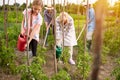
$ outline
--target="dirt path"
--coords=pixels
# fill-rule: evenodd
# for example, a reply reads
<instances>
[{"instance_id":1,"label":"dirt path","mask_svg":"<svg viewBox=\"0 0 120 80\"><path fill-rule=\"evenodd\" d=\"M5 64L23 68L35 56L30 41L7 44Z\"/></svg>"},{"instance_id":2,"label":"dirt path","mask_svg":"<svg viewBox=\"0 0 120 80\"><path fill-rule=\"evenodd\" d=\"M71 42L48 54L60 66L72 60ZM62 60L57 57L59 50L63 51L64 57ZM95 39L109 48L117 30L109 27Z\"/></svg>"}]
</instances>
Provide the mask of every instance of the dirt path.
<instances>
[{"instance_id":1,"label":"dirt path","mask_svg":"<svg viewBox=\"0 0 120 80\"><path fill-rule=\"evenodd\" d=\"M99 80L115 80L115 78L111 76L112 71L115 65L115 62L113 61L114 59L112 57L108 56L107 56L106 60L107 59L105 64L102 64L100 67L100 69Z\"/></svg>"},{"instance_id":2,"label":"dirt path","mask_svg":"<svg viewBox=\"0 0 120 80\"><path fill-rule=\"evenodd\" d=\"M43 70L45 74L46 72L46 74L49 78L55 73L54 70L54 61L53 50L49 50L46 54L45 52L46 63L47 64L43 65Z\"/></svg>"}]
</instances>

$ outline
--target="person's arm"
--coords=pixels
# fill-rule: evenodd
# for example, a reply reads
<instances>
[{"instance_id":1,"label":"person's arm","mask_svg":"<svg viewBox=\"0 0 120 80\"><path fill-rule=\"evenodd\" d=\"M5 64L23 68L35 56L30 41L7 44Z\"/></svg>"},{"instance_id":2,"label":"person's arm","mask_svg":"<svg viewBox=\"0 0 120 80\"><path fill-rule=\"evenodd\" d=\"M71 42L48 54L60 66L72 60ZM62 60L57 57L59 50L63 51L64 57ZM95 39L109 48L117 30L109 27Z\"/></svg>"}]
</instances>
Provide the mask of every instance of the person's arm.
<instances>
[{"instance_id":1,"label":"person's arm","mask_svg":"<svg viewBox=\"0 0 120 80\"><path fill-rule=\"evenodd\" d=\"M49 26L48 22L47 11L46 9L44 12L44 20L46 28L46 32L48 29L48 24Z\"/></svg>"},{"instance_id":2,"label":"person's arm","mask_svg":"<svg viewBox=\"0 0 120 80\"><path fill-rule=\"evenodd\" d=\"M61 28L60 24L57 20L56 23L56 45L61 46L62 44L62 32L60 28Z\"/></svg>"},{"instance_id":3,"label":"person's arm","mask_svg":"<svg viewBox=\"0 0 120 80\"><path fill-rule=\"evenodd\" d=\"M24 29L24 24L25 20L24 22L25 18L23 18L21 26L21 32L20 32L23 36L25 32Z\"/></svg>"},{"instance_id":4,"label":"person's arm","mask_svg":"<svg viewBox=\"0 0 120 80\"><path fill-rule=\"evenodd\" d=\"M36 24L31 33L29 37L28 44L30 43L35 34L36 30L38 30L41 25L40 24Z\"/></svg>"},{"instance_id":5,"label":"person's arm","mask_svg":"<svg viewBox=\"0 0 120 80\"><path fill-rule=\"evenodd\" d=\"M30 43L34 36L36 32L36 31L40 30L41 24L42 26L42 22L43 20L41 15L37 17L39 18L38 19L33 27L33 28L29 36L28 45Z\"/></svg>"}]
</instances>

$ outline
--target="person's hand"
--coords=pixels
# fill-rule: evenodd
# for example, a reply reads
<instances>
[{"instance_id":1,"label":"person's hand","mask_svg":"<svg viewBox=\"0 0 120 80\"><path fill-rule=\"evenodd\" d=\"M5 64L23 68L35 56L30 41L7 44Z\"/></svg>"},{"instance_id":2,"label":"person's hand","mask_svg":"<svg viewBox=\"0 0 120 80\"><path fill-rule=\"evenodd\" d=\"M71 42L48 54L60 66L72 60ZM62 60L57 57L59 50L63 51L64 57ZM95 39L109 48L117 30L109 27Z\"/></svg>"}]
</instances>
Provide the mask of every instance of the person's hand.
<instances>
[{"instance_id":1,"label":"person's hand","mask_svg":"<svg viewBox=\"0 0 120 80\"><path fill-rule=\"evenodd\" d=\"M27 50L27 42L25 45L25 49ZM28 45L29 47L29 42Z\"/></svg>"},{"instance_id":2,"label":"person's hand","mask_svg":"<svg viewBox=\"0 0 120 80\"><path fill-rule=\"evenodd\" d=\"M25 49L27 49L27 44L25 44Z\"/></svg>"},{"instance_id":3,"label":"person's hand","mask_svg":"<svg viewBox=\"0 0 120 80\"><path fill-rule=\"evenodd\" d=\"M19 33L22 35L23 35L23 32Z\"/></svg>"},{"instance_id":4,"label":"person's hand","mask_svg":"<svg viewBox=\"0 0 120 80\"><path fill-rule=\"evenodd\" d=\"M22 30L20 34L24 36L25 34Z\"/></svg>"}]
</instances>

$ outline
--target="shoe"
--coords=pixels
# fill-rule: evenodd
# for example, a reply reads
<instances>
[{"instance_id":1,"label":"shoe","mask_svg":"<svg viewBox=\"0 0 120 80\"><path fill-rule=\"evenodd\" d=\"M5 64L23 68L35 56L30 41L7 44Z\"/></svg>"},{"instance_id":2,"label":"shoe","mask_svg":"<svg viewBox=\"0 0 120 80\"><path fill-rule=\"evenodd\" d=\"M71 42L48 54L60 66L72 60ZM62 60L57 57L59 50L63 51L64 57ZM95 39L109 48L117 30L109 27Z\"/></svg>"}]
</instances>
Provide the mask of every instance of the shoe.
<instances>
[{"instance_id":1,"label":"shoe","mask_svg":"<svg viewBox=\"0 0 120 80\"><path fill-rule=\"evenodd\" d=\"M71 65L75 65L75 61L73 59L69 59L69 62Z\"/></svg>"},{"instance_id":2,"label":"shoe","mask_svg":"<svg viewBox=\"0 0 120 80\"><path fill-rule=\"evenodd\" d=\"M29 51L28 54L29 54L29 58L31 58L33 56L32 51Z\"/></svg>"},{"instance_id":3,"label":"shoe","mask_svg":"<svg viewBox=\"0 0 120 80\"><path fill-rule=\"evenodd\" d=\"M59 64L63 64L63 61L59 60L58 61Z\"/></svg>"}]
</instances>

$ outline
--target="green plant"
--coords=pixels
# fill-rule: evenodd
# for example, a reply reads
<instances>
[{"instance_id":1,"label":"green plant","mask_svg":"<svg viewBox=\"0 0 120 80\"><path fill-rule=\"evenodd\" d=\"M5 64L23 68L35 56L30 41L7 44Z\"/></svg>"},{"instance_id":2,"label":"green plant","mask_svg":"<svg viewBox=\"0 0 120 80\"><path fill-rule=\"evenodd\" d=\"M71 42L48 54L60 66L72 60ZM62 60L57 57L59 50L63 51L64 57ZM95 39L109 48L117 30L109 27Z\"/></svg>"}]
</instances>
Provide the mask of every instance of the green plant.
<instances>
[{"instance_id":1,"label":"green plant","mask_svg":"<svg viewBox=\"0 0 120 80\"><path fill-rule=\"evenodd\" d=\"M120 58L119 58L116 60L117 64L113 71L112 72L112 76L115 76L116 80L120 80Z\"/></svg>"},{"instance_id":2,"label":"green plant","mask_svg":"<svg viewBox=\"0 0 120 80\"><path fill-rule=\"evenodd\" d=\"M84 52L84 46L83 41L79 41L78 47L79 51L78 49L77 62L77 69L80 74L81 75L83 80L86 80L87 79L90 72L90 71L91 67L90 69L91 64L90 66L92 59L89 53L88 52Z\"/></svg>"},{"instance_id":3,"label":"green plant","mask_svg":"<svg viewBox=\"0 0 120 80\"><path fill-rule=\"evenodd\" d=\"M110 51L110 50L107 46L106 48L103 44L102 49L101 59L103 64L105 64L107 60L107 56Z\"/></svg>"},{"instance_id":4,"label":"green plant","mask_svg":"<svg viewBox=\"0 0 120 80\"><path fill-rule=\"evenodd\" d=\"M66 71L62 70L60 70L56 75L52 76L51 80L71 80L70 76Z\"/></svg>"},{"instance_id":5,"label":"green plant","mask_svg":"<svg viewBox=\"0 0 120 80\"><path fill-rule=\"evenodd\" d=\"M52 28L51 26L50 31L49 33L48 31L47 42L50 47L48 48L52 49L54 46L54 41L55 43L53 32Z\"/></svg>"},{"instance_id":6,"label":"green plant","mask_svg":"<svg viewBox=\"0 0 120 80\"><path fill-rule=\"evenodd\" d=\"M68 62L70 55L68 51L68 48L66 47L64 47L61 57L61 58L65 64L68 63Z\"/></svg>"},{"instance_id":7,"label":"green plant","mask_svg":"<svg viewBox=\"0 0 120 80\"><path fill-rule=\"evenodd\" d=\"M91 68L90 69L91 64L90 66L91 58L89 54L90 53L81 53L80 55L80 52L77 58L77 67L81 75L82 75L84 80L86 80L88 77L89 72L90 74L90 70Z\"/></svg>"},{"instance_id":8,"label":"green plant","mask_svg":"<svg viewBox=\"0 0 120 80\"><path fill-rule=\"evenodd\" d=\"M33 61L30 66L25 65L21 65L16 68L16 72L21 74L21 80L48 80L48 78L43 72L41 66L43 63L40 57L37 57L33 58Z\"/></svg>"},{"instance_id":9,"label":"green plant","mask_svg":"<svg viewBox=\"0 0 120 80\"><path fill-rule=\"evenodd\" d=\"M16 49L14 49L16 46L17 39L18 33L17 34L18 30L18 27L14 25L15 26L9 27L7 29L8 40L6 41L5 36L5 33L2 31L0 31L0 44L1 42L0 47L0 66L3 68L1 69L8 73L15 73L15 69L16 65L15 64L15 60L16 56L14 50ZM8 46L6 46L6 42L8 43Z\"/></svg>"},{"instance_id":10,"label":"green plant","mask_svg":"<svg viewBox=\"0 0 120 80\"><path fill-rule=\"evenodd\" d=\"M0 52L0 68L1 66L3 70L7 73L13 73L16 71L14 70L16 66L15 65L15 58L14 49L9 48L11 47L6 47L5 42L4 38L3 40L2 38L1 43L2 41L1 45L0 49L1 47Z\"/></svg>"},{"instance_id":11,"label":"green plant","mask_svg":"<svg viewBox=\"0 0 120 80\"><path fill-rule=\"evenodd\" d=\"M120 30L119 25L113 25L115 26L111 26L110 29L108 27L108 31L107 29L104 33L103 46L107 48L108 51L106 52L110 55L114 55L113 56L117 55L120 49L119 47L120 47L119 43L120 45L120 36L117 35L120 35Z\"/></svg>"}]
</instances>

